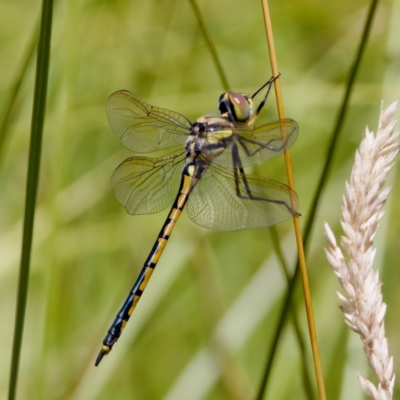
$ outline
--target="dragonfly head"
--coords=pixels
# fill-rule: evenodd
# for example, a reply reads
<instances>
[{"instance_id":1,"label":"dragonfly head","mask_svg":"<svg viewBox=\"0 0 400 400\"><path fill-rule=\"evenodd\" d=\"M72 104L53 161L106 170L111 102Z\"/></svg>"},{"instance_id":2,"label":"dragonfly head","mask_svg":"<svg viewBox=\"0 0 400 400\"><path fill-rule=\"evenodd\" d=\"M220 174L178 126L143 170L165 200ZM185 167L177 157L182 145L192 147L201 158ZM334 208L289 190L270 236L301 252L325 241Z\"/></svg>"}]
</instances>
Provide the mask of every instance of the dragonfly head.
<instances>
[{"instance_id":1,"label":"dragonfly head","mask_svg":"<svg viewBox=\"0 0 400 400\"><path fill-rule=\"evenodd\" d=\"M233 92L225 92L220 96L219 101L219 109L223 117L227 117L230 121L235 122L246 122L250 118L252 109L252 103L246 94Z\"/></svg>"}]
</instances>

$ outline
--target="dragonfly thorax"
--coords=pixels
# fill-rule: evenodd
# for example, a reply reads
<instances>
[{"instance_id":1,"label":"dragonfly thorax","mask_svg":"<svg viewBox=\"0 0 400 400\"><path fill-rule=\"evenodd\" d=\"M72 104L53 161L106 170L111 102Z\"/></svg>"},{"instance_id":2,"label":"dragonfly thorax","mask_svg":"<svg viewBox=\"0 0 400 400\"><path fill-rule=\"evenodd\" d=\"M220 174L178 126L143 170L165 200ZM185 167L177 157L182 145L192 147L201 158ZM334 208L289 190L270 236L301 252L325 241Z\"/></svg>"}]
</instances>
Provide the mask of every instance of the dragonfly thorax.
<instances>
[{"instance_id":1,"label":"dragonfly thorax","mask_svg":"<svg viewBox=\"0 0 400 400\"><path fill-rule=\"evenodd\" d=\"M194 157L201 154L207 160L211 161L222 154L227 149L232 138L234 126L226 117L200 117L192 126L192 133L190 136L186 146L187 151Z\"/></svg>"}]
</instances>

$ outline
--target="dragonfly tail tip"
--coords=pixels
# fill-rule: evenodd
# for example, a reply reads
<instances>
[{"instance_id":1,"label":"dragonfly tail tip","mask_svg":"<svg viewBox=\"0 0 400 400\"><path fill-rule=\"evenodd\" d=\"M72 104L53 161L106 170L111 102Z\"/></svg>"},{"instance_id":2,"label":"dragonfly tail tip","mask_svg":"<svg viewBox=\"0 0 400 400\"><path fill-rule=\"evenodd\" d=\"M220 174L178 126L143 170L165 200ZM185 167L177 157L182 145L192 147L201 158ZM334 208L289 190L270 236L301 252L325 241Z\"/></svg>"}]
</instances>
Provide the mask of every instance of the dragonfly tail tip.
<instances>
[{"instance_id":1,"label":"dragonfly tail tip","mask_svg":"<svg viewBox=\"0 0 400 400\"><path fill-rule=\"evenodd\" d=\"M102 359L106 353L103 350L103 348L99 353L96 359L95 364L96 368L99 365Z\"/></svg>"}]
</instances>

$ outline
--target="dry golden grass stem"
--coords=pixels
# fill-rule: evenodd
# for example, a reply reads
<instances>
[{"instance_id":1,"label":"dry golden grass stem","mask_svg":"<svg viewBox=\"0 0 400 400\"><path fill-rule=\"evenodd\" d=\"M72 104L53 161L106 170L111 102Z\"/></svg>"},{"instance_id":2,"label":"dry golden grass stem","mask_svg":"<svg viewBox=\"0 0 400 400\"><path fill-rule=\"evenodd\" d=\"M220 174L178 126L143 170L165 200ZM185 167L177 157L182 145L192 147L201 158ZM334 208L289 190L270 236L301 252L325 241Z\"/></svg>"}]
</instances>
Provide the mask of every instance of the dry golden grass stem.
<instances>
[{"instance_id":1,"label":"dry golden grass stem","mask_svg":"<svg viewBox=\"0 0 400 400\"><path fill-rule=\"evenodd\" d=\"M301 234L299 215L294 215L293 218L297 245L300 270L301 275L306 308L310 339L312 348L319 398L321 400L325 400L326 398L324 383L319 352L311 298L309 283L305 258L303 242ZM262 0L263 9L271 66L273 76L277 76L279 73L274 44L272 27L268 4L268 0ZM279 118L284 120L284 109L281 89L279 78L274 81L274 84ZM294 190L294 183L289 149L286 149L284 153L288 184L290 188Z\"/></svg>"}]
</instances>

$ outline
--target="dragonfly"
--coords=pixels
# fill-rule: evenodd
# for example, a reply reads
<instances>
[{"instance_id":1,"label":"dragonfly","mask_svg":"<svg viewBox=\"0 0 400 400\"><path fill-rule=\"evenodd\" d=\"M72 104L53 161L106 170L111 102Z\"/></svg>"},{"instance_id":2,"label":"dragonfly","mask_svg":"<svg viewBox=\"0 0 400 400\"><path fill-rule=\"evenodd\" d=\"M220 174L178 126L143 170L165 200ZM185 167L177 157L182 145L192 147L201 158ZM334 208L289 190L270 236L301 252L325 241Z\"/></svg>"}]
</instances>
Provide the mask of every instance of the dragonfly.
<instances>
[{"instance_id":1,"label":"dragonfly","mask_svg":"<svg viewBox=\"0 0 400 400\"><path fill-rule=\"evenodd\" d=\"M106 114L110 127L128 149L138 153L151 153L166 149L178 148L168 155L156 158L140 156L130 157L120 164L113 173L111 181L116 198L125 208L129 214L139 215L160 212L173 203L170 211L136 281L107 333L95 363L96 367L110 351L120 336L142 295L165 247L175 225L186 204L188 215L196 224L206 228L224 231L267 227L281 222L297 214L298 200L296 193L285 184L268 179L263 179L246 173L244 169L260 163L281 153L293 144L298 135L298 125L293 119L283 119L256 127L255 122L266 101L273 82L278 77L273 77L252 95L228 91L220 96L218 105L220 116L202 116L193 123L181 114L151 105L128 91L123 90L113 93L106 102ZM265 93L256 108L256 95L262 95L264 89Z\"/></svg>"}]
</instances>

